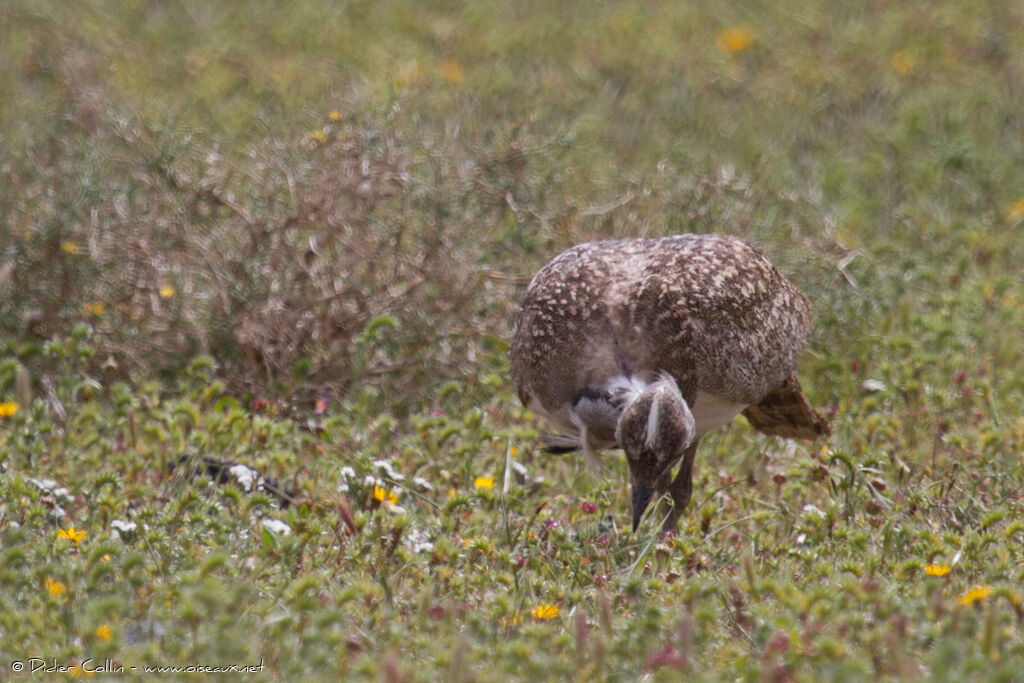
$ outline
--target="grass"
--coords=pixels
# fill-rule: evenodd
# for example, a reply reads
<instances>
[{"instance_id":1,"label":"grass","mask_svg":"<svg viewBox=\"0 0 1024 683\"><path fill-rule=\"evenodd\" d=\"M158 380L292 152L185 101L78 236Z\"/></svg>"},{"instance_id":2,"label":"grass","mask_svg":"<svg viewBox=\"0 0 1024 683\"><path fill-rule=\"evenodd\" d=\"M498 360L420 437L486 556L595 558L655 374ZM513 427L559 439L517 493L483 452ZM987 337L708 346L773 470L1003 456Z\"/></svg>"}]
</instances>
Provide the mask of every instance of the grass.
<instances>
[{"instance_id":1,"label":"grass","mask_svg":"<svg viewBox=\"0 0 1024 683\"><path fill-rule=\"evenodd\" d=\"M116 667L258 666L272 679L489 680L607 679L810 680L1014 680L1024 662L1023 420L1024 238L1024 13L1013 3L614 3L300 3L94 2L76 5L15 0L0 7L0 548L0 655L3 667L37 658L76 678L109 658ZM757 241L816 305L817 329L800 367L804 385L834 423L828 444L793 444L752 435L741 419L702 443L692 503L675 536L657 536L653 520L629 534L626 465L616 453L594 474L576 457L541 454L536 423L509 388L506 354L514 305L533 272L562 248L585 239L689 231L735 233ZM204 457L251 466L290 492L292 503L205 472Z\"/></svg>"}]
</instances>

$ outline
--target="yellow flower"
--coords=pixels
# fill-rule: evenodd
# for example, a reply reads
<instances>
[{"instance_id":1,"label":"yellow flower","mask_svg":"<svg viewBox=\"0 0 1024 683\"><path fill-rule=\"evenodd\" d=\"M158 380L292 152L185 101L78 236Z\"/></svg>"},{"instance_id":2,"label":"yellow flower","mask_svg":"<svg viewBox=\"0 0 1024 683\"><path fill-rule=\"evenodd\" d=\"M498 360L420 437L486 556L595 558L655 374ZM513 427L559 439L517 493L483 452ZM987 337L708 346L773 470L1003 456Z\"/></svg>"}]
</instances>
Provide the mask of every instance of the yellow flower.
<instances>
[{"instance_id":1,"label":"yellow flower","mask_svg":"<svg viewBox=\"0 0 1024 683\"><path fill-rule=\"evenodd\" d=\"M512 457L516 457L518 453L518 451L517 447L513 446L512 446L509 451L510 456Z\"/></svg>"},{"instance_id":2,"label":"yellow flower","mask_svg":"<svg viewBox=\"0 0 1024 683\"><path fill-rule=\"evenodd\" d=\"M65 240L60 243L60 249L65 253L71 255L77 254L79 249L78 244L71 240Z\"/></svg>"},{"instance_id":3,"label":"yellow flower","mask_svg":"<svg viewBox=\"0 0 1024 683\"><path fill-rule=\"evenodd\" d=\"M68 673L75 678L92 678L95 676L95 672L91 669L87 671L83 669L81 665L75 664L68 669Z\"/></svg>"},{"instance_id":4,"label":"yellow flower","mask_svg":"<svg viewBox=\"0 0 1024 683\"><path fill-rule=\"evenodd\" d=\"M0 418L4 418L13 416L19 408L19 404L15 402L2 402L0 405Z\"/></svg>"},{"instance_id":5,"label":"yellow flower","mask_svg":"<svg viewBox=\"0 0 1024 683\"><path fill-rule=\"evenodd\" d=\"M75 545L77 547L81 540L86 536L87 532L83 530L76 530L73 526L66 529L60 529L58 532L58 537L72 541Z\"/></svg>"},{"instance_id":6,"label":"yellow flower","mask_svg":"<svg viewBox=\"0 0 1024 683\"><path fill-rule=\"evenodd\" d=\"M103 624L96 629L95 634L97 637L104 641L109 641L111 638L111 630L108 624Z\"/></svg>"},{"instance_id":7,"label":"yellow flower","mask_svg":"<svg viewBox=\"0 0 1024 683\"><path fill-rule=\"evenodd\" d=\"M506 618L499 618L498 621L499 625L506 627L512 627L520 625L523 622L524 618L522 614L514 614Z\"/></svg>"},{"instance_id":8,"label":"yellow flower","mask_svg":"<svg viewBox=\"0 0 1024 683\"><path fill-rule=\"evenodd\" d=\"M474 487L477 489L489 489L493 488L494 482L494 477L485 477L481 476L476 478L474 482Z\"/></svg>"},{"instance_id":9,"label":"yellow flower","mask_svg":"<svg viewBox=\"0 0 1024 683\"><path fill-rule=\"evenodd\" d=\"M464 71L460 64L454 60L442 60L440 64L440 72L443 78L455 84L461 84L464 79Z\"/></svg>"},{"instance_id":10,"label":"yellow flower","mask_svg":"<svg viewBox=\"0 0 1024 683\"><path fill-rule=\"evenodd\" d=\"M105 306L102 302L92 303L87 302L83 305L83 309L86 314L95 315L102 315L105 311Z\"/></svg>"},{"instance_id":11,"label":"yellow flower","mask_svg":"<svg viewBox=\"0 0 1024 683\"><path fill-rule=\"evenodd\" d=\"M907 74L914 70L915 62L913 55L908 50L897 50L893 55L891 59L892 68L898 73L903 74Z\"/></svg>"},{"instance_id":12,"label":"yellow flower","mask_svg":"<svg viewBox=\"0 0 1024 683\"><path fill-rule=\"evenodd\" d=\"M63 583L56 579L49 577L45 581L45 587L51 595L57 596L62 594L66 589L66 587Z\"/></svg>"},{"instance_id":13,"label":"yellow flower","mask_svg":"<svg viewBox=\"0 0 1024 683\"><path fill-rule=\"evenodd\" d=\"M957 602L961 605L971 605L977 602L980 602L994 593L994 589L987 585L975 586L962 595Z\"/></svg>"},{"instance_id":14,"label":"yellow flower","mask_svg":"<svg viewBox=\"0 0 1024 683\"><path fill-rule=\"evenodd\" d=\"M397 502L397 494L392 491L387 490L375 484L374 483L373 494L373 498L378 501L382 502L386 501L393 505Z\"/></svg>"},{"instance_id":15,"label":"yellow flower","mask_svg":"<svg viewBox=\"0 0 1024 683\"><path fill-rule=\"evenodd\" d=\"M170 299L175 295L176 291L173 286L168 284L160 287L159 292L160 297L164 299Z\"/></svg>"},{"instance_id":16,"label":"yellow flower","mask_svg":"<svg viewBox=\"0 0 1024 683\"><path fill-rule=\"evenodd\" d=\"M536 619L548 620L557 617L559 613L559 607L552 604L541 604L533 611L531 616Z\"/></svg>"},{"instance_id":17,"label":"yellow flower","mask_svg":"<svg viewBox=\"0 0 1024 683\"><path fill-rule=\"evenodd\" d=\"M310 137L319 142L323 142L326 140L327 136L323 129L317 129L310 132Z\"/></svg>"},{"instance_id":18,"label":"yellow flower","mask_svg":"<svg viewBox=\"0 0 1024 683\"><path fill-rule=\"evenodd\" d=\"M944 564L930 564L924 567L925 575L941 577L948 575L951 571L950 567Z\"/></svg>"},{"instance_id":19,"label":"yellow flower","mask_svg":"<svg viewBox=\"0 0 1024 683\"><path fill-rule=\"evenodd\" d=\"M333 110L328 113L329 120L334 121L339 121L342 117L340 110Z\"/></svg>"},{"instance_id":20,"label":"yellow flower","mask_svg":"<svg viewBox=\"0 0 1024 683\"><path fill-rule=\"evenodd\" d=\"M1009 218L1013 221L1018 221L1024 219L1024 197L1021 197L1011 204L1008 210Z\"/></svg>"},{"instance_id":21,"label":"yellow flower","mask_svg":"<svg viewBox=\"0 0 1024 683\"><path fill-rule=\"evenodd\" d=\"M755 37L753 33L749 28L736 26L727 28L717 35L716 42L718 48L723 52L727 54L736 54L747 50L755 43Z\"/></svg>"}]
</instances>

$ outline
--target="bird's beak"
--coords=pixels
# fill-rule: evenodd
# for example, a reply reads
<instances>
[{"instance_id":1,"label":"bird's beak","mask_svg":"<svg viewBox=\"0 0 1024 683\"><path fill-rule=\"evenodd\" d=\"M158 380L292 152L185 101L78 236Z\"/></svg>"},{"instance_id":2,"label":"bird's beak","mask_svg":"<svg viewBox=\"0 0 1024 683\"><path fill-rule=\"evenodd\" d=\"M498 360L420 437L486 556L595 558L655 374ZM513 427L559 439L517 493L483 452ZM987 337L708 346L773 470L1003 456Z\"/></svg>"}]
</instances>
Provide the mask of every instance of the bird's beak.
<instances>
[{"instance_id":1,"label":"bird's beak","mask_svg":"<svg viewBox=\"0 0 1024 683\"><path fill-rule=\"evenodd\" d=\"M654 494L654 490L646 486L642 483L634 476L631 482L631 491L633 514L633 532L635 533L639 525L640 521Z\"/></svg>"}]
</instances>

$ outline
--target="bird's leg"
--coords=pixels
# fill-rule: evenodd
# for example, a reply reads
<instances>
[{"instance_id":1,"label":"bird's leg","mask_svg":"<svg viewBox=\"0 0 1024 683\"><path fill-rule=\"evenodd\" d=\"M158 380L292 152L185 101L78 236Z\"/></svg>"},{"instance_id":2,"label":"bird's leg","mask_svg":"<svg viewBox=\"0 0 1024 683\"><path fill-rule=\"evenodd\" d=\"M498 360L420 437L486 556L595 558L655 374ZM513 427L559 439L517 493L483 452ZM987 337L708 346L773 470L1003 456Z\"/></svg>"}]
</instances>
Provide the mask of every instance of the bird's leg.
<instances>
[{"instance_id":1,"label":"bird's leg","mask_svg":"<svg viewBox=\"0 0 1024 683\"><path fill-rule=\"evenodd\" d=\"M692 472L695 455L699 438L694 440L684 453L681 465L675 478L668 489L673 501L673 506L662 527L662 531L674 531L680 518L691 499L692 491ZM670 474L666 473L666 481Z\"/></svg>"}]
</instances>

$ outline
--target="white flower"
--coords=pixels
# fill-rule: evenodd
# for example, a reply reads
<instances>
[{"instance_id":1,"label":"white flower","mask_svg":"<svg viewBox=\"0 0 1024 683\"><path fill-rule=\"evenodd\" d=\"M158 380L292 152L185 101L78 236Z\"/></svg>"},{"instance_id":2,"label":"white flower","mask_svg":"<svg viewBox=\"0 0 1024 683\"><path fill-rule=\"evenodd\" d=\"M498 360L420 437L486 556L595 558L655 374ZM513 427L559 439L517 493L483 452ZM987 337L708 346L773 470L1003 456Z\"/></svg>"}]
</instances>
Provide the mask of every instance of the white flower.
<instances>
[{"instance_id":1,"label":"white flower","mask_svg":"<svg viewBox=\"0 0 1024 683\"><path fill-rule=\"evenodd\" d=\"M812 504L805 504L802 509L802 513L806 516L816 516L819 518L825 518L825 513L821 510Z\"/></svg>"},{"instance_id":2,"label":"white flower","mask_svg":"<svg viewBox=\"0 0 1024 683\"><path fill-rule=\"evenodd\" d=\"M28 481L44 492L52 494L55 498L68 500L72 499L70 492L66 487L57 487L56 481L49 479L41 479L29 478Z\"/></svg>"},{"instance_id":3,"label":"white flower","mask_svg":"<svg viewBox=\"0 0 1024 683\"><path fill-rule=\"evenodd\" d=\"M406 534L406 540L414 553L424 552L429 553L433 552L434 544L428 538L426 533L418 529L414 528Z\"/></svg>"},{"instance_id":4,"label":"white flower","mask_svg":"<svg viewBox=\"0 0 1024 683\"><path fill-rule=\"evenodd\" d=\"M253 484L261 477L258 471L245 465L239 464L231 467L229 471L246 492L251 492L253 489Z\"/></svg>"},{"instance_id":5,"label":"white flower","mask_svg":"<svg viewBox=\"0 0 1024 683\"><path fill-rule=\"evenodd\" d=\"M865 392L874 393L885 391L887 389L887 385L882 381L875 379L868 379L861 383L861 387Z\"/></svg>"},{"instance_id":6,"label":"white flower","mask_svg":"<svg viewBox=\"0 0 1024 683\"><path fill-rule=\"evenodd\" d=\"M111 520L110 527L116 531L123 542L129 541L134 535L137 529L137 524L132 521L124 521L119 519Z\"/></svg>"},{"instance_id":7,"label":"white flower","mask_svg":"<svg viewBox=\"0 0 1024 683\"><path fill-rule=\"evenodd\" d=\"M425 490L433 490L433 487L428 480L418 476L413 479L413 483Z\"/></svg>"},{"instance_id":8,"label":"white flower","mask_svg":"<svg viewBox=\"0 0 1024 683\"><path fill-rule=\"evenodd\" d=\"M383 470L387 476L396 481L400 481L405 479L405 475L396 472L390 462L385 460L377 460L372 463L373 467Z\"/></svg>"},{"instance_id":9,"label":"white flower","mask_svg":"<svg viewBox=\"0 0 1024 683\"><path fill-rule=\"evenodd\" d=\"M282 521L274 519L263 519L261 522L262 526L267 530L276 535L288 536L291 532L291 529L289 525Z\"/></svg>"}]
</instances>

